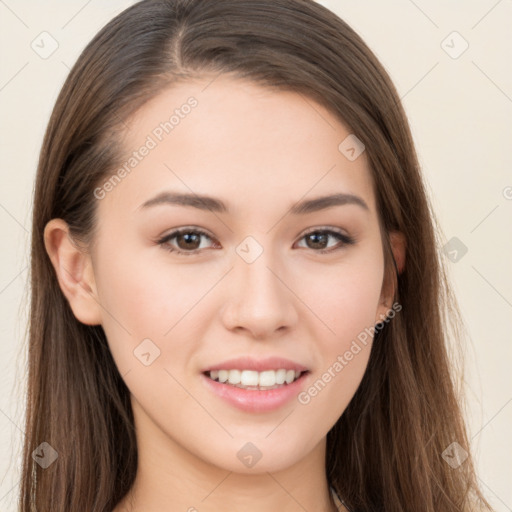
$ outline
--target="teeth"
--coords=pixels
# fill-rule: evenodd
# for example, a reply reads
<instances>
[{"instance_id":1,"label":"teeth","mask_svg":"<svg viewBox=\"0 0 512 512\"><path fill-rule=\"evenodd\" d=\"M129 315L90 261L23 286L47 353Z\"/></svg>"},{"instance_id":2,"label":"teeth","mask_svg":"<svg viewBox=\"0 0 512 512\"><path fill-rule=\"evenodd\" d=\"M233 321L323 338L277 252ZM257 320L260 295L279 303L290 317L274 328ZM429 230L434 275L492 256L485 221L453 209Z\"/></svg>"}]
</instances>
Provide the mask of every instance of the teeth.
<instances>
[{"instance_id":1,"label":"teeth","mask_svg":"<svg viewBox=\"0 0 512 512\"><path fill-rule=\"evenodd\" d=\"M284 369L280 369L276 371L276 384L282 384L285 382L286 378L287 371Z\"/></svg>"},{"instance_id":2,"label":"teeth","mask_svg":"<svg viewBox=\"0 0 512 512\"><path fill-rule=\"evenodd\" d=\"M240 379L240 383L245 386L258 386L260 383L260 377L257 371L245 370L241 372ZM269 384L265 384L261 383L261 385L269 386L274 384L276 382ZM264 371L261 375L263 375Z\"/></svg>"},{"instance_id":3,"label":"teeth","mask_svg":"<svg viewBox=\"0 0 512 512\"><path fill-rule=\"evenodd\" d=\"M300 371L282 369L274 370L268 370L260 372L249 370L243 370L234 369L230 370L214 370L209 372L209 377L222 383L228 382L230 384L240 387L258 387L273 388L277 385L290 384L301 375Z\"/></svg>"},{"instance_id":4,"label":"teeth","mask_svg":"<svg viewBox=\"0 0 512 512\"><path fill-rule=\"evenodd\" d=\"M241 372L238 370L230 370L229 373L228 380L229 384L239 384L241 381Z\"/></svg>"},{"instance_id":5,"label":"teeth","mask_svg":"<svg viewBox=\"0 0 512 512\"><path fill-rule=\"evenodd\" d=\"M264 371L259 374L259 380L257 377L257 384L261 386L267 387L274 386L276 383L276 372L272 370L266 370L268 371ZM259 372L255 372L256 374Z\"/></svg>"}]
</instances>

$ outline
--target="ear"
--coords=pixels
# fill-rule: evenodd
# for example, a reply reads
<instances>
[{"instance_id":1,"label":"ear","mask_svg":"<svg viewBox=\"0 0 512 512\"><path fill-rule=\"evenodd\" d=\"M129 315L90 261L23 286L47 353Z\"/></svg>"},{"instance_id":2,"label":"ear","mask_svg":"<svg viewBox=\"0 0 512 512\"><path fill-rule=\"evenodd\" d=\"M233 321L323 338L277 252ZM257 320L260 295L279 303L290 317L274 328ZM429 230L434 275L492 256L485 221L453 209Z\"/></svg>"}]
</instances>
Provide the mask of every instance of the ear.
<instances>
[{"instance_id":1,"label":"ear","mask_svg":"<svg viewBox=\"0 0 512 512\"><path fill-rule=\"evenodd\" d=\"M390 273L385 269L386 274L384 278L380 300L375 323L381 322L387 315L387 313L392 306L392 302L396 292L395 287L396 283L395 278L395 269L393 264L393 271ZM406 253L406 240L404 234L399 231L389 231L389 237L391 248L398 272L398 275L402 273L405 267Z\"/></svg>"},{"instance_id":2,"label":"ear","mask_svg":"<svg viewBox=\"0 0 512 512\"><path fill-rule=\"evenodd\" d=\"M391 247L398 271L398 275L402 273L405 267L406 251L406 242L405 235L401 232L397 231L393 231L389 233Z\"/></svg>"},{"instance_id":3,"label":"ear","mask_svg":"<svg viewBox=\"0 0 512 512\"><path fill-rule=\"evenodd\" d=\"M101 321L101 308L98 300L91 259L89 254L79 247L70 235L68 225L63 219L51 219L44 228L44 241L46 249L56 273L59 285L69 303L75 317L82 323L88 325L99 325Z\"/></svg>"}]
</instances>

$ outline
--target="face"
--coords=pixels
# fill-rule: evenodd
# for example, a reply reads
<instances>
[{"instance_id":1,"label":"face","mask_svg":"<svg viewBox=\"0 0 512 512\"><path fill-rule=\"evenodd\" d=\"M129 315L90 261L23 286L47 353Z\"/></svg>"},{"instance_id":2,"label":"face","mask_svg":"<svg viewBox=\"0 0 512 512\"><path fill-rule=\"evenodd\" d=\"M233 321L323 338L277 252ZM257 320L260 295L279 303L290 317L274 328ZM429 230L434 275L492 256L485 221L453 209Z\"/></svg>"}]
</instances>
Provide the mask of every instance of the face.
<instances>
[{"instance_id":1,"label":"face","mask_svg":"<svg viewBox=\"0 0 512 512\"><path fill-rule=\"evenodd\" d=\"M351 133L335 116L314 101L292 92L274 92L251 83L220 77L214 80L177 85L149 102L130 121L122 144L126 152L126 168L96 190L99 229L91 260L99 312L113 357L132 395L136 427L146 440L157 439L162 449L183 450L207 464L238 472L276 471L297 463L324 443L326 435L348 405L363 378L372 344L368 332L389 308L380 303L385 265L370 171L365 153L351 160L338 147ZM212 374L233 383L213 382L204 371L221 366L226 370L241 370L247 385L271 383L301 373L296 382L279 384L274 390L241 389L236 386L238 372ZM338 201L310 201L339 193ZM261 457L252 470L250 456ZM186 195L179 204L177 194Z\"/></svg>"}]
</instances>

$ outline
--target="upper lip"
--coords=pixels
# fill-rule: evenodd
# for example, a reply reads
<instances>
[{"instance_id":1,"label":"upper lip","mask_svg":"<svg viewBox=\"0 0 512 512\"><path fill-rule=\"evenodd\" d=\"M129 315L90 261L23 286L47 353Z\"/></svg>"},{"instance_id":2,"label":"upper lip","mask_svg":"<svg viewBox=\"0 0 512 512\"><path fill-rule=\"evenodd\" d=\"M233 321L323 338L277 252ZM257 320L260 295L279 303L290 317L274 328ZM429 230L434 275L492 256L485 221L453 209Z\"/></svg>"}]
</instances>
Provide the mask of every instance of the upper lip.
<instances>
[{"instance_id":1,"label":"upper lip","mask_svg":"<svg viewBox=\"0 0 512 512\"><path fill-rule=\"evenodd\" d=\"M300 364L288 359L279 357L270 357L262 359L256 359L252 357L245 356L224 361L215 365L210 366L202 371L204 373L216 370L229 370L233 369L244 370L251 370L261 372L267 370L275 370L282 369L300 371L308 371L308 368Z\"/></svg>"}]
</instances>

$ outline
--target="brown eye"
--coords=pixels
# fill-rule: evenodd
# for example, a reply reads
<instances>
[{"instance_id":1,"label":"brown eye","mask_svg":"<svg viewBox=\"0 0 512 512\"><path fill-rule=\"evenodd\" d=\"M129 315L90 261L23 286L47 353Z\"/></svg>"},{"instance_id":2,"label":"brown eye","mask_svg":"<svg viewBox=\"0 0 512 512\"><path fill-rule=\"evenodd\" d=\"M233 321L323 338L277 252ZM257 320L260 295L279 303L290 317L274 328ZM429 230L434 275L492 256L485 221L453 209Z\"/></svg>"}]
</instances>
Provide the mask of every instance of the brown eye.
<instances>
[{"instance_id":1,"label":"brown eye","mask_svg":"<svg viewBox=\"0 0 512 512\"><path fill-rule=\"evenodd\" d=\"M325 233L316 232L309 234L305 237L311 243L308 247L315 249L324 249L329 240L329 235Z\"/></svg>"},{"instance_id":2,"label":"brown eye","mask_svg":"<svg viewBox=\"0 0 512 512\"><path fill-rule=\"evenodd\" d=\"M170 233L157 242L157 243L167 250L182 255L192 255L207 247L201 247L202 239L212 240L210 236L204 231L197 229L179 229L181 230L176 230Z\"/></svg>"},{"instance_id":3,"label":"brown eye","mask_svg":"<svg viewBox=\"0 0 512 512\"><path fill-rule=\"evenodd\" d=\"M307 248L315 250L317 252L323 253L332 251L343 248L344 246L354 244L355 240L348 236L333 230L318 230L307 233L301 240L306 240L306 244ZM329 247L329 239L337 239L339 244Z\"/></svg>"},{"instance_id":4,"label":"brown eye","mask_svg":"<svg viewBox=\"0 0 512 512\"><path fill-rule=\"evenodd\" d=\"M190 250L198 249L200 244L200 240L202 235L195 233L184 233L176 236L177 244L180 249L192 249Z\"/></svg>"}]
</instances>

